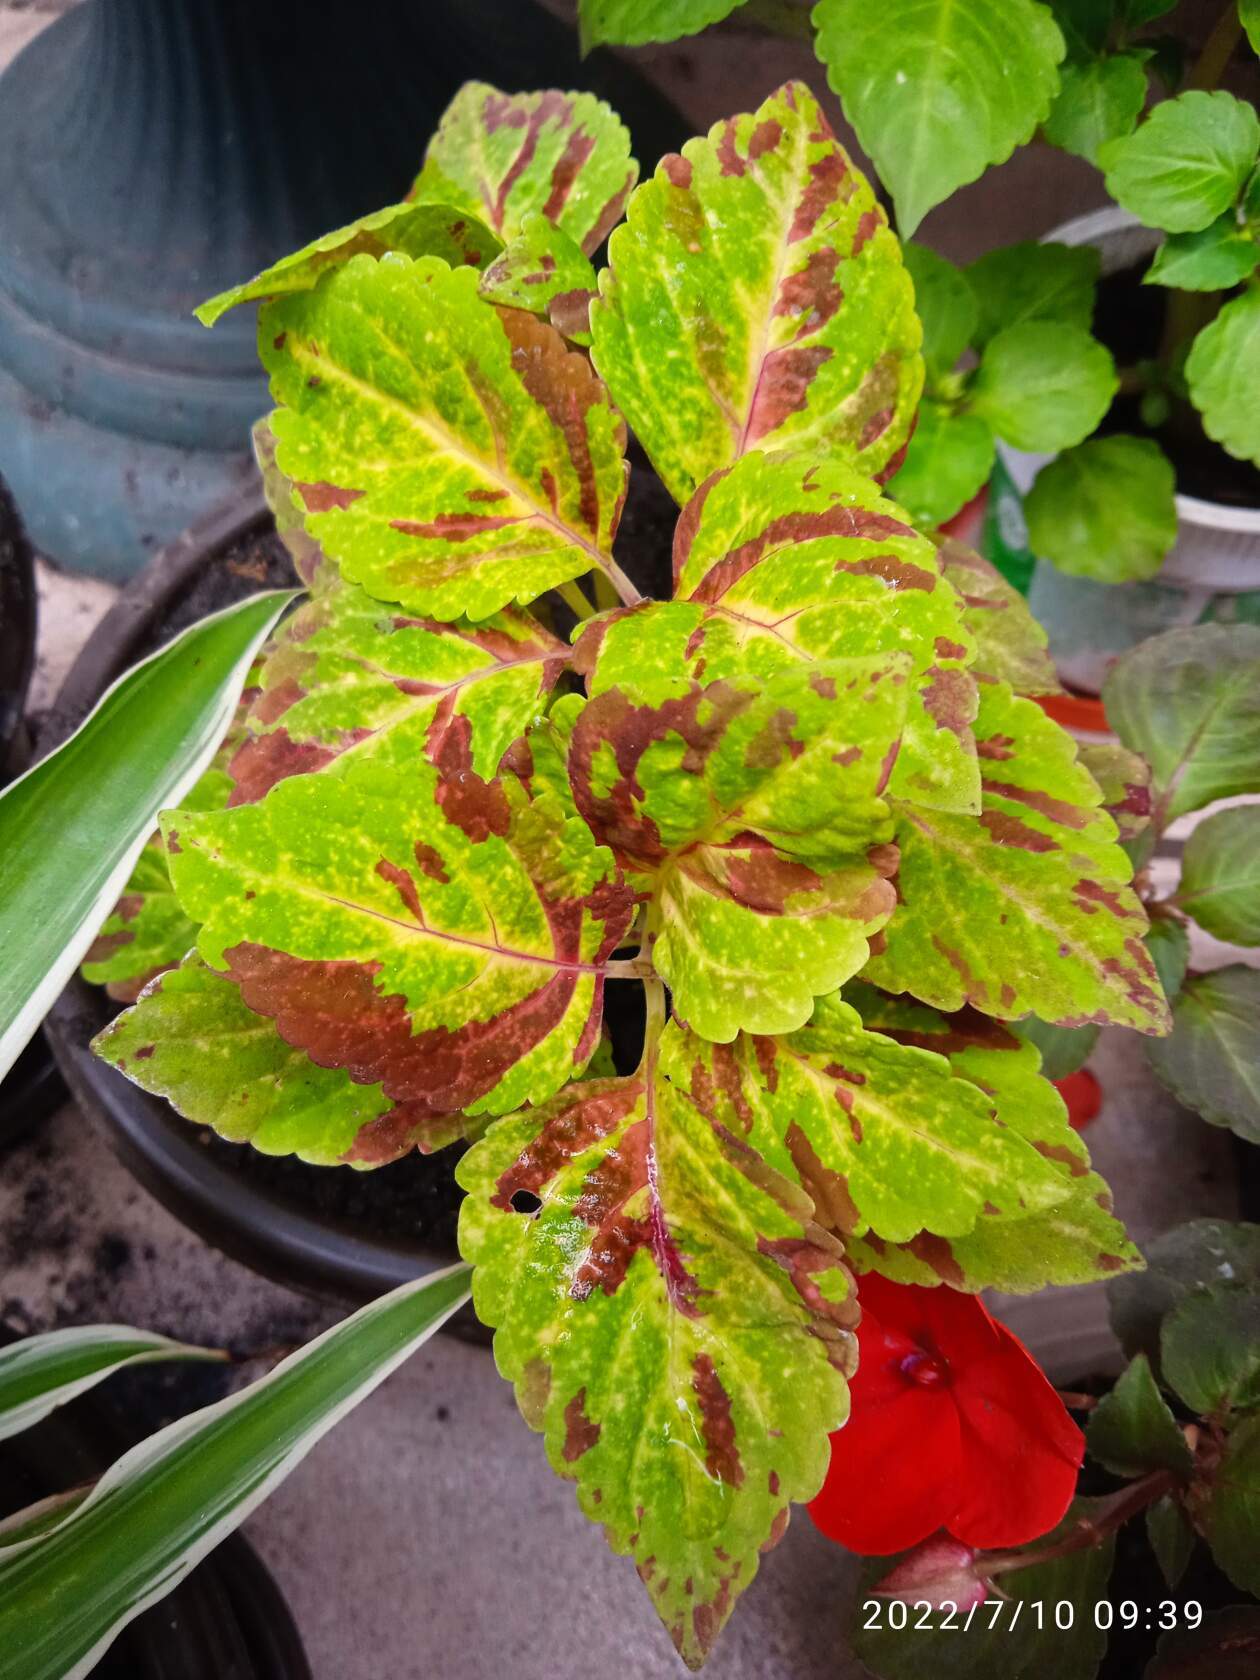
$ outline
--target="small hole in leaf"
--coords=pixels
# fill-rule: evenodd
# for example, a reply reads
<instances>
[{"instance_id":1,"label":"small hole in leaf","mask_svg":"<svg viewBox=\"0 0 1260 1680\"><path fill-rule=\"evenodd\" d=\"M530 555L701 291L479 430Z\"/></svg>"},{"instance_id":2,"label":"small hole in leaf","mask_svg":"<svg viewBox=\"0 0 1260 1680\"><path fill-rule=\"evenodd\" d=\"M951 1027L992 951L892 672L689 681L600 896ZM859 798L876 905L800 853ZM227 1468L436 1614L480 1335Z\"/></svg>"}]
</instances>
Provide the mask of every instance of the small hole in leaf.
<instances>
[{"instance_id":1,"label":"small hole in leaf","mask_svg":"<svg viewBox=\"0 0 1260 1680\"><path fill-rule=\"evenodd\" d=\"M511 1195L510 1204L514 1211L523 1214L534 1214L540 1209L542 1204L540 1198L531 1191L524 1189L518 1189Z\"/></svg>"}]
</instances>

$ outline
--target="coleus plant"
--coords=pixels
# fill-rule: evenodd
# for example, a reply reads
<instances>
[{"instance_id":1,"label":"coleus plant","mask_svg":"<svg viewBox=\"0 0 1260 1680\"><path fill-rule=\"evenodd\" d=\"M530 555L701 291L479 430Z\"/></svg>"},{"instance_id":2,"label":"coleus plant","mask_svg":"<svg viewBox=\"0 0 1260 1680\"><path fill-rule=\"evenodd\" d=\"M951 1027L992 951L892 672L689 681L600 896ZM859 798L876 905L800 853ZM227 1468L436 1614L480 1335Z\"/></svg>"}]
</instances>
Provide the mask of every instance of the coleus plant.
<instances>
[{"instance_id":1,"label":"coleus plant","mask_svg":"<svg viewBox=\"0 0 1260 1680\"><path fill-rule=\"evenodd\" d=\"M682 1655L698 1665L789 1513L820 1487L855 1361L861 1274L968 1291L1082 1282L1138 1263L1032 1046L1007 1025L1025 1016L1165 1032L1168 1016L1108 801L1072 741L1030 697L1054 687L1041 636L1014 591L967 549L926 539L879 489L909 437L923 376L911 282L884 215L804 86L794 83L671 156L639 187L622 125L588 96L464 88L436 135L409 201L324 238L203 311L261 297L258 337L278 406L257 435L272 502L308 592L252 677L214 785L164 819L147 877L125 896L89 974L124 987L161 968L96 1046L105 1059L196 1121L267 1151L365 1168L463 1137L461 1241L502 1370L587 1512L634 1561ZM679 508L669 600L643 598L615 541L627 482L627 422ZM638 1063L611 1069L600 1035L608 979L637 981L647 1017ZM162 952L149 932L175 902L184 925ZM625 206L599 276L590 258Z\"/></svg>"}]
</instances>

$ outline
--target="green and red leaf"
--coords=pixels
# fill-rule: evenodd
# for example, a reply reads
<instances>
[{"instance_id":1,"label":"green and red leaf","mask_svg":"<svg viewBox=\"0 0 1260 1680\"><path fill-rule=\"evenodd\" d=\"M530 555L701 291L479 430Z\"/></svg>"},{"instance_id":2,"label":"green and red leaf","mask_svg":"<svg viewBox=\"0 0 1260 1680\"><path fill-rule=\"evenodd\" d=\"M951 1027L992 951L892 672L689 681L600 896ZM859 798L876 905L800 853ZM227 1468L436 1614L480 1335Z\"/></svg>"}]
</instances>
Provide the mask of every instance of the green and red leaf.
<instances>
[{"instance_id":1,"label":"green and red leaf","mask_svg":"<svg viewBox=\"0 0 1260 1680\"><path fill-rule=\"evenodd\" d=\"M963 623L974 638L977 649L972 673L981 680L1007 682L1016 694L1029 696L1063 692L1048 651L1048 636L1029 610L1026 600L989 561L955 538L945 538L939 545L941 570L963 601Z\"/></svg>"},{"instance_id":2,"label":"green and red leaf","mask_svg":"<svg viewBox=\"0 0 1260 1680\"><path fill-rule=\"evenodd\" d=\"M480 294L495 305L520 308L545 317L570 341L585 346L590 346L589 308L596 291L596 274L591 262L574 240L536 211L525 217L520 233L482 275Z\"/></svg>"}]
</instances>

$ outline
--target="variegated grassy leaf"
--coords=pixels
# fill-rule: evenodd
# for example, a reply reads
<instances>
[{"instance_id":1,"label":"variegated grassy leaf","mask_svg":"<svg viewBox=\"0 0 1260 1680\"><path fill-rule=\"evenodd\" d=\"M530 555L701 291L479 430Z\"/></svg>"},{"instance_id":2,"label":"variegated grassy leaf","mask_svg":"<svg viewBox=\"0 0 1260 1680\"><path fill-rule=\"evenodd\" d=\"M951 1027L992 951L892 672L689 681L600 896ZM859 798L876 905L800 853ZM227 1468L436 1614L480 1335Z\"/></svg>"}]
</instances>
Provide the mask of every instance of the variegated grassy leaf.
<instances>
[{"instance_id":1,"label":"variegated grassy leaf","mask_svg":"<svg viewBox=\"0 0 1260 1680\"><path fill-rule=\"evenodd\" d=\"M977 1290L993 1286L1011 1293L1035 1292L1049 1284L1079 1284L1142 1266L1141 1256L1113 1214L1109 1187L1091 1168L1086 1146L1069 1124L1063 1099L1040 1072L1037 1048L969 1009L948 1016L904 998L888 997L861 980L846 988L844 996L858 1011L866 1027L902 1044L942 1054L957 1077L971 1081L990 1099L998 1124L1036 1150L1058 1177L1062 1194L1052 1205L1015 1217L985 1210L968 1233L947 1239L927 1231L904 1244L889 1243L873 1232L846 1241L846 1250L858 1270L875 1270L899 1282ZM824 999L818 1012L823 1018L832 1004ZM824 1189L815 1191L822 1218Z\"/></svg>"},{"instance_id":2,"label":"variegated grassy leaf","mask_svg":"<svg viewBox=\"0 0 1260 1680\"><path fill-rule=\"evenodd\" d=\"M260 675L259 692L245 723L244 740L231 762L234 805L254 801L287 775L328 769L337 772L368 759L405 767L424 757L447 779L493 779L505 750L526 731L566 663L566 648L527 612L510 607L478 623L417 619L388 608L358 587L337 581L306 603L286 626Z\"/></svg>"},{"instance_id":3,"label":"variegated grassy leaf","mask_svg":"<svg viewBox=\"0 0 1260 1680\"><path fill-rule=\"evenodd\" d=\"M609 241L610 266L601 276L601 296L591 308L594 361L672 495L683 504L709 475L754 448L803 447L843 455L868 476L886 468L906 441L924 378L912 285L872 189L838 144L813 96L801 82L789 82L753 113L733 117L663 160L654 176L631 196L627 223Z\"/></svg>"},{"instance_id":4,"label":"variegated grassy leaf","mask_svg":"<svg viewBox=\"0 0 1260 1680\"><path fill-rule=\"evenodd\" d=\"M673 990L675 1010L705 1036L726 1042L739 1030L790 1031L807 1020L814 996L841 983L865 961L868 938L886 919L893 896L885 878L896 862L884 846L892 827L882 789L904 718L906 657L893 653L878 659L835 661L797 668L769 680L691 684L680 698L639 704L617 687L604 690L586 705L573 726L568 763L578 809L623 865L649 879L653 894L646 934L654 965Z\"/></svg>"},{"instance_id":5,"label":"variegated grassy leaf","mask_svg":"<svg viewBox=\"0 0 1260 1680\"><path fill-rule=\"evenodd\" d=\"M580 818L547 791L529 800L517 780L444 782L420 761L405 772L367 763L338 776L297 776L280 783L260 802L211 816L174 812L163 820L174 882L184 907L203 925L198 946L207 962L237 983L248 1007L275 1020L284 1039L324 1066L344 1068L356 1082L379 1085L391 1100L437 1118L461 1109L494 1113L548 1097L585 1064L599 1039L604 963L627 931L632 897Z\"/></svg>"},{"instance_id":6,"label":"variegated grassy leaf","mask_svg":"<svg viewBox=\"0 0 1260 1680\"><path fill-rule=\"evenodd\" d=\"M682 1072L672 1072L716 1126L725 1127L786 1176L799 1179L816 1204L819 1219L849 1238L869 1234L893 1243L908 1243L922 1232L952 1238L971 1231L982 1216L1016 1217L1061 1202L1067 1192L1056 1169L1016 1132L994 1120L995 1100L965 1078L958 1078L940 1055L867 1031L855 1010L837 999L820 999L811 1022L795 1033L776 1037L742 1034L730 1045L711 1044L689 1034L678 1052Z\"/></svg>"},{"instance_id":7,"label":"variegated grassy leaf","mask_svg":"<svg viewBox=\"0 0 1260 1680\"><path fill-rule=\"evenodd\" d=\"M141 1088L168 1100L181 1115L233 1142L248 1143L265 1155L293 1154L315 1165L378 1166L417 1148L426 1153L463 1135L462 1116L435 1114L428 1104L393 1103L378 1084L358 1084L340 1067L322 1067L281 1038L274 1021L247 1008L236 986L192 953L176 968L158 977L93 1043L94 1052Z\"/></svg>"},{"instance_id":8,"label":"variegated grassy leaf","mask_svg":"<svg viewBox=\"0 0 1260 1680\"><path fill-rule=\"evenodd\" d=\"M976 654L972 674L989 680L1008 683L1017 695L1053 694L1063 692L1047 649L1047 634L1030 612L1026 600L989 561L955 538L945 538L939 545L940 564L944 574L963 600L963 622L975 640Z\"/></svg>"},{"instance_id":9,"label":"variegated grassy leaf","mask_svg":"<svg viewBox=\"0 0 1260 1680\"><path fill-rule=\"evenodd\" d=\"M277 261L251 280L231 288L202 303L194 312L203 325L211 328L225 312L246 302L270 299L312 288L325 270L343 263L360 252L376 257L395 250L413 257L437 256L452 266L469 265L480 271L501 249L501 241L473 216L449 205L429 203L402 203L367 214L348 225L327 234Z\"/></svg>"},{"instance_id":10,"label":"variegated grassy leaf","mask_svg":"<svg viewBox=\"0 0 1260 1680\"><path fill-rule=\"evenodd\" d=\"M483 82L467 82L452 101L428 147L422 169L409 194L414 200L452 204L482 219L507 244L518 236L526 216L535 210L562 229L587 253L593 253L620 219L639 167L630 154L630 134L609 106L588 93L543 92L506 94Z\"/></svg>"},{"instance_id":11,"label":"variegated grassy leaf","mask_svg":"<svg viewBox=\"0 0 1260 1680\"><path fill-rule=\"evenodd\" d=\"M692 1668L702 1664L739 1595L756 1574L759 1552L782 1537L792 1501L808 1500L820 1485L828 1462L827 1433L845 1419L856 1310L840 1244L813 1224L810 1198L722 1130L651 1060L632 1078L576 1085L542 1108L500 1120L461 1162L456 1174L468 1194L461 1211L460 1249L473 1263L477 1315L496 1328L495 1353L529 1423L543 1433L556 1472L576 1480L579 1503L619 1553L630 1553L680 1653Z\"/></svg>"},{"instance_id":12,"label":"variegated grassy leaf","mask_svg":"<svg viewBox=\"0 0 1260 1680\"><path fill-rule=\"evenodd\" d=\"M348 579L420 616L486 618L510 600L525 601L596 566L615 575L610 553L625 488L624 425L583 355L569 351L555 329L519 310L499 311L478 296L476 272L390 254L378 262L362 255L326 276L315 290L265 305L259 330L273 395L284 406L271 416L278 470L291 480L305 511L306 527Z\"/></svg>"},{"instance_id":13,"label":"variegated grassy leaf","mask_svg":"<svg viewBox=\"0 0 1260 1680\"><path fill-rule=\"evenodd\" d=\"M989 1015L1012 1020L1029 1013L1055 1024L1111 1023L1157 1034L1168 1031L1168 1010L1145 945L1146 916L1129 883L1132 871L1091 775L1077 762L1075 742L1032 701L1013 696L1007 684L983 684L975 737L983 766L983 810L979 817L902 807L895 836L901 851L897 909L886 930L887 948L869 965L869 978L889 991L902 992L949 1011L969 1003Z\"/></svg>"},{"instance_id":14,"label":"variegated grassy leaf","mask_svg":"<svg viewBox=\"0 0 1260 1680\"><path fill-rule=\"evenodd\" d=\"M912 689L904 732L889 784L889 794L948 809L978 810L979 774L970 727L976 701L974 685L965 670L974 648L956 591L943 581L933 545L910 528L902 511L841 461L785 453L753 454L705 483L681 516L675 541L676 600L597 620L578 642L577 661L595 692L617 683L632 692L683 692L688 679L769 678L806 662L898 652L911 660Z\"/></svg>"},{"instance_id":15,"label":"variegated grassy leaf","mask_svg":"<svg viewBox=\"0 0 1260 1680\"><path fill-rule=\"evenodd\" d=\"M525 216L520 233L482 275L480 295L497 305L520 308L547 318L569 341L590 346L589 307L596 290L596 270L576 242L539 212Z\"/></svg>"}]
</instances>

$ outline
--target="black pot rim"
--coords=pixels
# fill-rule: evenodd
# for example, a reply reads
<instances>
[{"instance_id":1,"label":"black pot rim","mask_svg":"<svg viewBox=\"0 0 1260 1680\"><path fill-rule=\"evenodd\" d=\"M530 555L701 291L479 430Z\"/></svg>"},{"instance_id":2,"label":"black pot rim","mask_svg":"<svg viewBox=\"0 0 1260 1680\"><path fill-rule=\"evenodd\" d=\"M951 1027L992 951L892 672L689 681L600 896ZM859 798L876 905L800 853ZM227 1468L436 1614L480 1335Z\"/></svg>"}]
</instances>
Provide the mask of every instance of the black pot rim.
<instances>
[{"instance_id":1,"label":"black pot rim","mask_svg":"<svg viewBox=\"0 0 1260 1680\"><path fill-rule=\"evenodd\" d=\"M396 1286L453 1262L456 1253L395 1237L377 1236L360 1226L309 1210L270 1187L244 1179L204 1148L195 1129L162 1100L139 1089L91 1053L90 1041L112 1017L105 995L75 975L52 1008L44 1023L53 1052L72 1094L139 1182L182 1222L214 1246L272 1280L338 1304L359 1305ZM108 611L68 674L40 737L41 753L65 739L90 710L104 689L148 648L153 627L214 551L253 534L269 517L260 489L210 513L152 558Z\"/></svg>"}]
</instances>

